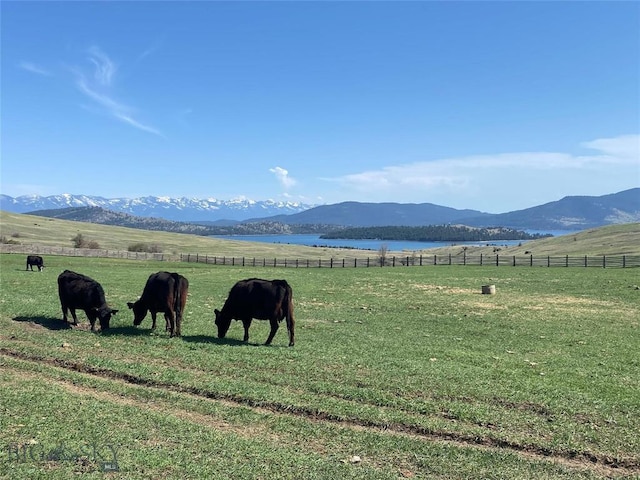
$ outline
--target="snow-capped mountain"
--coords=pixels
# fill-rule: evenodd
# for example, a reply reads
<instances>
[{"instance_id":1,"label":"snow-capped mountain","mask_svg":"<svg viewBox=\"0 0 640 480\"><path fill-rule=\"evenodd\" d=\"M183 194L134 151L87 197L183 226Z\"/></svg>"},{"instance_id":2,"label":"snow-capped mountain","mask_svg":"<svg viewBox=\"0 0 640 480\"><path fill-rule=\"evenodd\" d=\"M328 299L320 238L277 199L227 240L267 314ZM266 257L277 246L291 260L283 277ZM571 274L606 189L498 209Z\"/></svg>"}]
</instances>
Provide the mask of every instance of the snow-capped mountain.
<instances>
[{"instance_id":1,"label":"snow-capped mountain","mask_svg":"<svg viewBox=\"0 0 640 480\"><path fill-rule=\"evenodd\" d=\"M135 198L118 198L110 199L97 196L63 194L43 197L37 195L13 197L5 195L0 195L0 210L16 213L23 213L44 210L74 207L85 207L94 206L117 212L121 212L144 217L156 217L179 221L203 221L234 220L239 221L251 218L260 218L283 214L287 215L302 212L314 206L295 202L280 202L272 200L256 201L248 199L219 200L214 198L200 199L180 197L176 198L150 196Z\"/></svg>"}]
</instances>

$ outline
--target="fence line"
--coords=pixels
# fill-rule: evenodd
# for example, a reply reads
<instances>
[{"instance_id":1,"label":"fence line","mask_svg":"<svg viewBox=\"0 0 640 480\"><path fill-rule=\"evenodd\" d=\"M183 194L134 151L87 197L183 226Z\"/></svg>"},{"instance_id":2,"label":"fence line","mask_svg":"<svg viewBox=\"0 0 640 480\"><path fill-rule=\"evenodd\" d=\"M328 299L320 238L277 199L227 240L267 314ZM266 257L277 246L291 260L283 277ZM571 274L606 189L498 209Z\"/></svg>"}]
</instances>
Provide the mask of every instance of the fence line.
<instances>
[{"instance_id":1,"label":"fence line","mask_svg":"<svg viewBox=\"0 0 640 480\"><path fill-rule=\"evenodd\" d=\"M397 256L387 257L383 259L379 257L331 259L303 259L240 257L222 257L198 254L180 254L180 261L218 265L235 266L301 268L352 268L417 266L440 265L493 266L591 267L610 268L621 268L640 267L640 255L564 256L545 256L485 255L427 255Z\"/></svg>"},{"instance_id":2,"label":"fence line","mask_svg":"<svg viewBox=\"0 0 640 480\"><path fill-rule=\"evenodd\" d=\"M50 255L80 257L116 258L138 260L157 260L162 261L171 259L162 253L134 252L116 250L94 249L49 246L33 245L11 244L0 244L0 253L19 253L45 255Z\"/></svg>"},{"instance_id":3,"label":"fence line","mask_svg":"<svg viewBox=\"0 0 640 480\"><path fill-rule=\"evenodd\" d=\"M355 268L452 265L481 266L577 267L624 268L640 267L640 255L565 256L503 255L498 254L460 255L420 255L355 258L301 259L216 256L197 254L166 255L162 253L135 252L112 250L13 244L0 244L0 253L17 253L66 256L115 258L135 260L144 260L193 262L217 265L250 267L319 268Z\"/></svg>"}]
</instances>

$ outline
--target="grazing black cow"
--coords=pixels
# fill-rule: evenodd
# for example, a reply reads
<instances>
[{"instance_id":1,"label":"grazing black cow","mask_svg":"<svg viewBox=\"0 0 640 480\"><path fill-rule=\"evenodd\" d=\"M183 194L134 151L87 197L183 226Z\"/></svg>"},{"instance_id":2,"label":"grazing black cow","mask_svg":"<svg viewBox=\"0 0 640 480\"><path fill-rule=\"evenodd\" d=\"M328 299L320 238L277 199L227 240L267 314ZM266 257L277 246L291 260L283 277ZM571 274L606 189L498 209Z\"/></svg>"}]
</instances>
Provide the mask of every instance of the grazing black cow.
<instances>
[{"instance_id":1,"label":"grazing black cow","mask_svg":"<svg viewBox=\"0 0 640 480\"><path fill-rule=\"evenodd\" d=\"M30 270L33 271L33 266L37 267L39 271L42 271L44 267L43 260L44 259L40 256L34 255L29 255L27 256L26 265L26 270Z\"/></svg>"},{"instance_id":2,"label":"grazing black cow","mask_svg":"<svg viewBox=\"0 0 640 480\"><path fill-rule=\"evenodd\" d=\"M128 307L134 311L134 325L138 326L146 316L147 312L151 311L152 321L152 329L156 329L156 312L164 312L166 323L166 330L170 331L170 337L181 336L181 325L188 292L189 280L177 273L159 272L149 276L140 299L135 302L128 302Z\"/></svg>"},{"instance_id":3,"label":"grazing black cow","mask_svg":"<svg viewBox=\"0 0 640 480\"><path fill-rule=\"evenodd\" d=\"M98 318L100 322L101 330L108 330L111 316L116 314L119 310L113 310L106 304L104 291L101 285L93 279L81 274L67 270L58 275L58 286L59 294L63 315L63 320L68 323L67 312L69 309L76 326L78 323L75 310L80 309L84 310L91 324L91 330L95 332L95 323Z\"/></svg>"},{"instance_id":4,"label":"grazing black cow","mask_svg":"<svg viewBox=\"0 0 640 480\"><path fill-rule=\"evenodd\" d=\"M293 296L291 286L284 280L265 280L252 278L239 281L232 287L221 311L215 309L215 323L218 329L218 338L224 338L229 328L232 319L241 320L244 327L244 342L248 342L249 336L248 332L253 318L270 321L271 331L264 345L270 345L278 329L280 321L285 318L289 335L289 346L294 346L294 333Z\"/></svg>"}]
</instances>

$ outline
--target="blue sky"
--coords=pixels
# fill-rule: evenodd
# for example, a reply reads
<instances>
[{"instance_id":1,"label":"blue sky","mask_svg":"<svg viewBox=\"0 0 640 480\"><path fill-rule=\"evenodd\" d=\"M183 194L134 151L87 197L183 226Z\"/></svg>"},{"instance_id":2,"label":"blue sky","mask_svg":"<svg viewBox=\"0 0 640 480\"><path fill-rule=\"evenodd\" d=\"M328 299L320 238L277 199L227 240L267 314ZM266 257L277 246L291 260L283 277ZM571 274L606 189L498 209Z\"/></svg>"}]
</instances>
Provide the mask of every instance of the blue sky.
<instances>
[{"instance_id":1,"label":"blue sky","mask_svg":"<svg viewBox=\"0 0 640 480\"><path fill-rule=\"evenodd\" d=\"M1 2L1 194L12 195L90 194L110 198L147 196L298 201L313 204L329 204L343 201L429 203L498 213L530 207L572 195L602 195L640 186L640 2L417 2L295 2Z\"/></svg>"}]
</instances>

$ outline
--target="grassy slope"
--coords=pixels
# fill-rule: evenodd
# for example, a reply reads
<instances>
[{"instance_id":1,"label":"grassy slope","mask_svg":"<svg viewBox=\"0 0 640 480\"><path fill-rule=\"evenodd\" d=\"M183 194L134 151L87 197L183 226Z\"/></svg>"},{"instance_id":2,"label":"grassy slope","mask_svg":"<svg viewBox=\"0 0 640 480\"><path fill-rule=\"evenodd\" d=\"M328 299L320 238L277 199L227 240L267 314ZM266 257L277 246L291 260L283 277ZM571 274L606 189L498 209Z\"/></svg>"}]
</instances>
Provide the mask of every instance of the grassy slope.
<instances>
[{"instance_id":1,"label":"grassy slope","mask_svg":"<svg viewBox=\"0 0 640 480\"><path fill-rule=\"evenodd\" d=\"M163 253L171 255L178 255L182 253L193 253L232 257L240 257L245 256L289 258L351 258L355 257L364 258L373 254L369 252L353 250L281 244L269 244L254 242L224 240L208 237L186 234L151 231L123 227L119 227L18 214L0 211L0 234L24 244L32 244L61 247L72 247L71 239L80 233L88 240L96 241L102 249L126 251L131 244L146 243L160 246Z\"/></svg>"},{"instance_id":2,"label":"grassy slope","mask_svg":"<svg viewBox=\"0 0 640 480\"><path fill-rule=\"evenodd\" d=\"M362 258L374 256L376 252L345 249L307 247L294 245L253 243L222 240L192 235L148 231L121 227L117 227L16 214L0 211L0 234L24 244L35 244L51 246L72 247L71 239L80 232L88 240L96 240L102 249L127 250L129 245L141 242L160 245L165 254L195 253L220 256L239 257L245 256L289 258ZM532 251L536 255L640 255L640 222L603 227L555 238L523 243L520 247L504 248L500 254L523 255L525 251ZM430 254L456 254L462 251L462 247L452 247L424 250ZM469 247L466 254L493 253L493 247Z\"/></svg>"}]
</instances>

